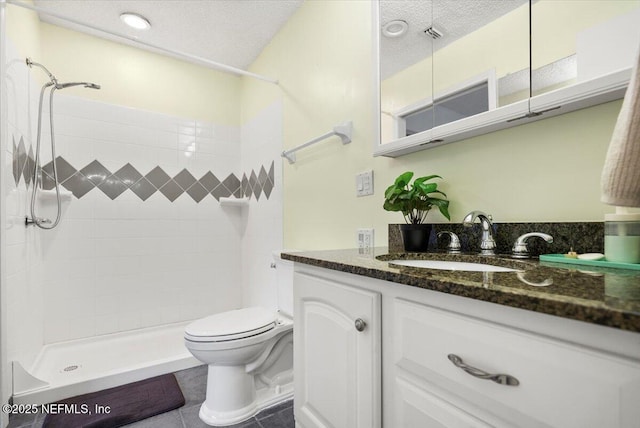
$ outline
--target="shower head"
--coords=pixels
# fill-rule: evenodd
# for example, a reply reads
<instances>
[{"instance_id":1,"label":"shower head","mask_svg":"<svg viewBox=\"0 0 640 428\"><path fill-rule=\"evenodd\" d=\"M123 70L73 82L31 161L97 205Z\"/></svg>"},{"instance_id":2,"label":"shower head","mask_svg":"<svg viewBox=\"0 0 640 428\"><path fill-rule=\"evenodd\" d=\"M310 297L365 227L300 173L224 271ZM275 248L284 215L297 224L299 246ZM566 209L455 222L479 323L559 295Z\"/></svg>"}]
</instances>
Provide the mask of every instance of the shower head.
<instances>
[{"instance_id":1,"label":"shower head","mask_svg":"<svg viewBox=\"0 0 640 428\"><path fill-rule=\"evenodd\" d=\"M63 84L58 83L57 82L55 86L58 90L76 86L84 86L85 88L96 89L101 89L100 85L98 85L93 83L85 82L71 82L69 83L61 83Z\"/></svg>"}]
</instances>

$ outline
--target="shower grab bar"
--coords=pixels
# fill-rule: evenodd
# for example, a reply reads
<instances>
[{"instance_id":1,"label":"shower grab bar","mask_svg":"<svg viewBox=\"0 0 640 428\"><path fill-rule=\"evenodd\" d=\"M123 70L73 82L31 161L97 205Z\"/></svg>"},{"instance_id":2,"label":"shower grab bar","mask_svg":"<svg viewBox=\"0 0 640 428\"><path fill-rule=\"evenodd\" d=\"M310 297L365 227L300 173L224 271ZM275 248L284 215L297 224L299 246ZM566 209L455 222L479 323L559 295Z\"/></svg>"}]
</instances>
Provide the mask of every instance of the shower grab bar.
<instances>
[{"instance_id":1,"label":"shower grab bar","mask_svg":"<svg viewBox=\"0 0 640 428\"><path fill-rule=\"evenodd\" d=\"M253 78L278 85L278 80L214 61L198 56L166 48L150 43L142 41L136 37L132 37L105 29L97 26L87 24L58 13L39 7L30 5L17 0L6 0L6 3L27 9L72 23L93 30L133 42L133 43L164 52L174 56L210 66L223 71Z\"/></svg>"},{"instance_id":2,"label":"shower grab bar","mask_svg":"<svg viewBox=\"0 0 640 428\"><path fill-rule=\"evenodd\" d=\"M295 152L332 136L336 135L341 138L343 145L351 142L353 127L352 121L349 121L342 124L334 126L333 130L315 138L305 143L288 150L282 152L281 156L287 158L287 159L291 165L296 162Z\"/></svg>"}]
</instances>

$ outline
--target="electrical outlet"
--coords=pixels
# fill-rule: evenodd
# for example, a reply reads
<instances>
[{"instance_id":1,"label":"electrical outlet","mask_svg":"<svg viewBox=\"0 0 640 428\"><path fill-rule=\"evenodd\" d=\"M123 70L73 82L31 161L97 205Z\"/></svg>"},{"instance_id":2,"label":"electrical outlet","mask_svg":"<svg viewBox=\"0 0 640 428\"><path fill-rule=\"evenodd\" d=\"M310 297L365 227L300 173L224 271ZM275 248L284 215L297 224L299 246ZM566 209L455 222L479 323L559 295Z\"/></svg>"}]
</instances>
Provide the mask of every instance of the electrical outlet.
<instances>
[{"instance_id":1,"label":"electrical outlet","mask_svg":"<svg viewBox=\"0 0 640 428\"><path fill-rule=\"evenodd\" d=\"M357 229L357 243L360 254L371 254L374 246L374 229L370 228L364 228L360 229Z\"/></svg>"},{"instance_id":2,"label":"electrical outlet","mask_svg":"<svg viewBox=\"0 0 640 428\"><path fill-rule=\"evenodd\" d=\"M374 171L370 170L356 175L356 194L358 197L370 195L373 195L374 191L373 184L373 172Z\"/></svg>"}]
</instances>

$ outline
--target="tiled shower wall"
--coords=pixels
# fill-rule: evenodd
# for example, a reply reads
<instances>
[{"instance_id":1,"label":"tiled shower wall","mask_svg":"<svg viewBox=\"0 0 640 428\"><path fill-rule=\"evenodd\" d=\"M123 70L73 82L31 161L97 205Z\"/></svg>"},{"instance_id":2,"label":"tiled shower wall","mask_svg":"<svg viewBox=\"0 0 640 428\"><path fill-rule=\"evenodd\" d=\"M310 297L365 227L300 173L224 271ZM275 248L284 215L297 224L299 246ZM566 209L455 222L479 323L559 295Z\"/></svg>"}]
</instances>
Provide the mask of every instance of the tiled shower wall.
<instances>
[{"instance_id":1,"label":"tiled shower wall","mask_svg":"<svg viewBox=\"0 0 640 428\"><path fill-rule=\"evenodd\" d=\"M279 149L281 145L281 108L273 105L260 114L269 120L256 119L241 127L195 121L67 96L61 90L55 94L54 117L58 172L63 192L63 219L58 228L49 231L23 226L32 185L28 170L34 157L37 104L33 98L39 89L29 81L28 70L16 63L15 72L22 78L9 104L19 106L9 128L8 160L12 163L5 171L5 192L13 198L10 227L13 235L6 259L16 263L10 274L11 289L18 290L16 312L10 316L10 323L17 327L10 349L19 349L10 358L20 359L26 366L42 344L189 320L242 306L242 281L253 279L244 274L243 254L265 253L280 248L282 227ZM51 159L47 121L42 154L44 189L51 188ZM44 192L37 216L51 219L55 214L53 192ZM223 207L218 200L226 196L250 198L249 208ZM241 133L252 137L243 150L250 158L241 161ZM270 277L269 264L262 266L262 279ZM33 343L18 345L27 335ZM257 232L268 223L269 234Z\"/></svg>"},{"instance_id":2,"label":"tiled shower wall","mask_svg":"<svg viewBox=\"0 0 640 428\"><path fill-rule=\"evenodd\" d=\"M2 252L6 268L3 273L5 300L3 307L6 312L5 318L7 326L7 361L19 360L29 365L39 351L44 341L44 307L42 278L43 274L43 265L40 255L41 242L40 235L24 226L27 198L26 184L23 180L16 186L13 177L13 135L18 136L25 144L32 145L36 141L33 133L35 129L34 112L37 105L38 88L29 78L29 73L23 59L18 56L11 42L6 40L6 72L3 86L0 90L6 95L7 131L8 138L3 139L4 162L2 195L4 203L5 225L2 238Z\"/></svg>"},{"instance_id":3,"label":"tiled shower wall","mask_svg":"<svg viewBox=\"0 0 640 428\"><path fill-rule=\"evenodd\" d=\"M72 192L64 204L64 220L56 230L40 232L42 245L44 304L44 338L47 343L187 320L234 308L241 304L240 269L241 218L237 213L224 211L212 192L224 188L224 197L235 192L239 197L240 181L236 175L240 165L240 132L238 127L192 121L61 95L55 104L55 120L57 151L65 164L60 170L63 187ZM41 216L52 219L53 198L49 197ZM229 189L223 184L215 185L215 177L228 177ZM190 191L198 186L197 194ZM50 161L50 155L42 163Z\"/></svg>"},{"instance_id":4,"label":"tiled shower wall","mask_svg":"<svg viewBox=\"0 0 640 428\"><path fill-rule=\"evenodd\" d=\"M249 207L245 210L246 224L242 242L242 285L244 306L263 306L268 308L277 309L276 272L271 266L273 260L273 253L281 251L283 243L283 198L281 185L275 185L270 194L266 190L262 192L254 192L255 197L250 200ZM282 119L283 115L281 102L276 102L262 111L242 126L241 133L241 171L257 171L263 164L263 159L274 159L274 183L282 183L282 158L280 154L282 150ZM258 184L266 174L261 171L256 179ZM267 177L271 176L267 169Z\"/></svg>"}]
</instances>

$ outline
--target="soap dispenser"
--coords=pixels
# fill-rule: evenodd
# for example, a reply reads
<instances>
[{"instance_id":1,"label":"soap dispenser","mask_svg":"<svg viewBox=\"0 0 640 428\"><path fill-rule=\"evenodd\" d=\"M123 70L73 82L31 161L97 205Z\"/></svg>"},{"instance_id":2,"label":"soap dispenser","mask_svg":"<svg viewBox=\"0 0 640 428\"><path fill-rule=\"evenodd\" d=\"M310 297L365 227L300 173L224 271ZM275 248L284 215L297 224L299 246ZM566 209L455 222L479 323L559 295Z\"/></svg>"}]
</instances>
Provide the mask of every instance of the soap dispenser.
<instances>
[{"instance_id":1,"label":"soap dispenser","mask_svg":"<svg viewBox=\"0 0 640 428\"><path fill-rule=\"evenodd\" d=\"M626 263L640 263L640 212L630 212L627 208L621 207L616 207L616 214L605 214L605 237L604 241L605 247L605 257L607 261Z\"/></svg>"}]
</instances>

